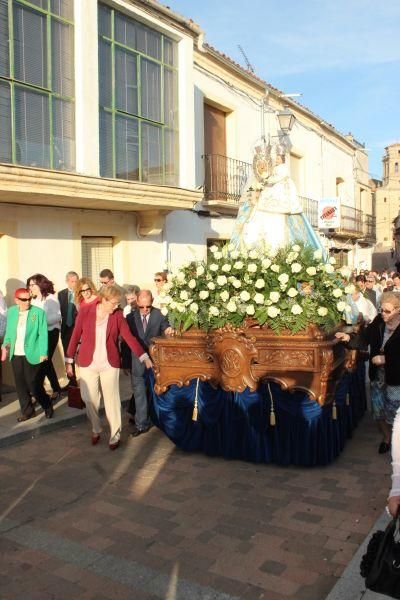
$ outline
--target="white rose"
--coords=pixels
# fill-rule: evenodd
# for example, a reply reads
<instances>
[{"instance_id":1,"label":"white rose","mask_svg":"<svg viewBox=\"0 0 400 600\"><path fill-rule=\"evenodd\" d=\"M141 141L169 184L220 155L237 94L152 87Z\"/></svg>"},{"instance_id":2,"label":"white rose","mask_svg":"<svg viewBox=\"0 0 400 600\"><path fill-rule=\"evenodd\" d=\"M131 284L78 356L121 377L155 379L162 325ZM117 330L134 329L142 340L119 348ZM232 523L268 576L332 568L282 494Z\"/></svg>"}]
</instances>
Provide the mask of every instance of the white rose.
<instances>
[{"instance_id":1,"label":"white rose","mask_svg":"<svg viewBox=\"0 0 400 600\"><path fill-rule=\"evenodd\" d=\"M322 254L323 255L321 250L315 250L313 254L314 259L319 260L322 258Z\"/></svg>"},{"instance_id":2,"label":"white rose","mask_svg":"<svg viewBox=\"0 0 400 600\"><path fill-rule=\"evenodd\" d=\"M212 263L209 267L210 270L214 272L218 270L218 265L214 263Z\"/></svg>"},{"instance_id":3,"label":"white rose","mask_svg":"<svg viewBox=\"0 0 400 600\"><path fill-rule=\"evenodd\" d=\"M279 292L275 291L271 291L273 292L270 292L269 297L272 302L278 302L280 296Z\"/></svg>"},{"instance_id":4,"label":"white rose","mask_svg":"<svg viewBox=\"0 0 400 600\"><path fill-rule=\"evenodd\" d=\"M326 264L325 266L325 270L327 274L330 274L334 272L334 267L330 264Z\"/></svg>"},{"instance_id":5,"label":"white rose","mask_svg":"<svg viewBox=\"0 0 400 600\"><path fill-rule=\"evenodd\" d=\"M233 266L234 268L239 270L243 268L244 264L242 261L239 261L235 262Z\"/></svg>"},{"instance_id":6,"label":"white rose","mask_svg":"<svg viewBox=\"0 0 400 600\"><path fill-rule=\"evenodd\" d=\"M343 277L347 279L348 279L351 273L351 268L347 266L344 266L340 268L339 271L342 276Z\"/></svg>"},{"instance_id":7,"label":"white rose","mask_svg":"<svg viewBox=\"0 0 400 600\"><path fill-rule=\"evenodd\" d=\"M172 301L172 300L171 296L167 295L167 297L166 295L163 301L163 304L167 305L171 303Z\"/></svg>"},{"instance_id":8,"label":"white rose","mask_svg":"<svg viewBox=\"0 0 400 600\"><path fill-rule=\"evenodd\" d=\"M167 306L166 308L165 306L160 309L162 315L165 316L169 313L168 312Z\"/></svg>"},{"instance_id":9,"label":"white rose","mask_svg":"<svg viewBox=\"0 0 400 600\"><path fill-rule=\"evenodd\" d=\"M302 269L302 267L300 263L293 263L291 266L292 273L299 273Z\"/></svg>"},{"instance_id":10,"label":"white rose","mask_svg":"<svg viewBox=\"0 0 400 600\"><path fill-rule=\"evenodd\" d=\"M168 293L171 289L172 287L172 283L170 282L166 282L163 286L163 291L164 291Z\"/></svg>"},{"instance_id":11,"label":"white rose","mask_svg":"<svg viewBox=\"0 0 400 600\"><path fill-rule=\"evenodd\" d=\"M224 264L222 267L222 271L225 272L230 272L232 267L230 264Z\"/></svg>"},{"instance_id":12,"label":"white rose","mask_svg":"<svg viewBox=\"0 0 400 600\"><path fill-rule=\"evenodd\" d=\"M239 252L235 250L236 251L232 251L230 255L233 260L236 260L239 256Z\"/></svg>"},{"instance_id":13,"label":"white rose","mask_svg":"<svg viewBox=\"0 0 400 600\"><path fill-rule=\"evenodd\" d=\"M235 278L235 279L232 280L232 285L237 289L241 287L241 281Z\"/></svg>"},{"instance_id":14,"label":"white rose","mask_svg":"<svg viewBox=\"0 0 400 600\"><path fill-rule=\"evenodd\" d=\"M265 259L262 259L261 264L264 269L268 269L269 268L271 264L271 260L267 258L263 258Z\"/></svg>"},{"instance_id":15,"label":"white rose","mask_svg":"<svg viewBox=\"0 0 400 600\"><path fill-rule=\"evenodd\" d=\"M325 307L320 306L317 310L318 315L322 317L326 316L328 313L328 309Z\"/></svg>"},{"instance_id":16,"label":"white rose","mask_svg":"<svg viewBox=\"0 0 400 600\"><path fill-rule=\"evenodd\" d=\"M292 314L297 315L301 314L303 311L302 307L298 304L294 304L291 309Z\"/></svg>"},{"instance_id":17,"label":"white rose","mask_svg":"<svg viewBox=\"0 0 400 600\"><path fill-rule=\"evenodd\" d=\"M219 309L217 307L213 306L212 305L209 309L209 314L213 316L218 316L219 314Z\"/></svg>"},{"instance_id":18,"label":"white rose","mask_svg":"<svg viewBox=\"0 0 400 600\"><path fill-rule=\"evenodd\" d=\"M252 259L256 259L258 256L258 254L256 250L252 249L253 250L250 250L249 254L249 258Z\"/></svg>"},{"instance_id":19,"label":"white rose","mask_svg":"<svg viewBox=\"0 0 400 600\"><path fill-rule=\"evenodd\" d=\"M254 305L251 304L246 307L246 314L250 316L254 315L255 313L255 309Z\"/></svg>"},{"instance_id":20,"label":"white rose","mask_svg":"<svg viewBox=\"0 0 400 600\"><path fill-rule=\"evenodd\" d=\"M255 273L257 270L257 265L254 263L249 263L247 268L248 272L253 273Z\"/></svg>"},{"instance_id":21,"label":"white rose","mask_svg":"<svg viewBox=\"0 0 400 600\"><path fill-rule=\"evenodd\" d=\"M188 286L190 289L194 289L196 286L196 281L193 279L191 279L188 284Z\"/></svg>"},{"instance_id":22,"label":"white rose","mask_svg":"<svg viewBox=\"0 0 400 600\"><path fill-rule=\"evenodd\" d=\"M286 259L286 263L289 264L293 262L298 256L298 253L296 252L290 252L287 257Z\"/></svg>"},{"instance_id":23,"label":"white rose","mask_svg":"<svg viewBox=\"0 0 400 600\"><path fill-rule=\"evenodd\" d=\"M216 280L218 285L221 286L226 285L227 283L227 279L225 275L219 275Z\"/></svg>"},{"instance_id":24,"label":"white rose","mask_svg":"<svg viewBox=\"0 0 400 600\"><path fill-rule=\"evenodd\" d=\"M207 286L210 290L215 290L215 285L212 281L208 283Z\"/></svg>"},{"instance_id":25,"label":"white rose","mask_svg":"<svg viewBox=\"0 0 400 600\"><path fill-rule=\"evenodd\" d=\"M346 307L346 303L343 301L339 301L336 306L337 306L338 311L341 312L345 311Z\"/></svg>"},{"instance_id":26,"label":"white rose","mask_svg":"<svg viewBox=\"0 0 400 600\"><path fill-rule=\"evenodd\" d=\"M179 271L176 276L178 281L181 282L181 283L185 281L185 274L181 271Z\"/></svg>"},{"instance_id":27,"label":"white rose","mask_svg":"<svg viewBox=\"0 0 400 600\"><path fill-rule=\"evenodd\" d=\"M198 304L194 302L190 305L190 310L195 314L197 314L199 309Z\"/></svg>"},{"instance_id":28,"label":"white rose","mask_svg":"<svg viewBox=\"0 0 400 600\"><path fill-rule=\"evenodd\" d=\"M265 281L263 279L259 278L255 283L255 288L259 289L263 289L261 288L265 287Z\"/></svg>"},{"instance_id":29,"label":"white rose","mask_svg":"<svg viewBox=\"0 0 400 600\"><path fill-rule=\"evenodd\" d=\"M335 265L336 263L336 259L334 257L330 257L329 259L329 263L332 265Z\"/></svg>"},{"instance_id":30,"label":"white rose","mask_svg":"<svg viewBox=\"0 0 400 600\"><path fill-rule=\"evenodd\" d=\"M267 313L270 318L274 318L280 313L280 309L274 306L269 306L267 310Z\"/></svg>"},{"instance_id":31,"label":"white rose","mask_svg":"<svg viewBox=\"0 0 400 600\"><path fill-rule=\"evenodd\" d=\"M184 301L187 300L188 300L189 296L187 291L186 290L182 290L180 293L180 299Z\"/></svg>"},{"instance_id":32,"label":"white rose","mask_svg":"<svg viewBox=\"0 0 400 600\"><path fill-rule=\"evenodd\" d=\"M282 284L286 284L288 282L289 278L288 274L284 273L282 273L282 274L278 276L278 281Z\"/></svg>"},{"instance_id":33,"label":"white rose","mask_svg":"<svg viewBox=\"0 0 400 600\"><path fill-rule=\"evenodd\" d=\"M224 291L220 293L221 300L222 299L225 303L229 298L229 294L225 289Z\"/></svg>"},{"instance_id":34,"label":"white rose","mask_svg":"<svg viewBox=\"0 0 400 600\"><path fill-rule=\"evenodd\" d=\"M258 304L264 304L264 298L263 294L259 293L256 293L254 296L254 301Z\"/></svg>"},{"instance_id":35,"label":"white rose","mask_svg":"<svg viewBox=\"0 0 400 600\"><path fill-rule=\"evenodd\" d=\"M243 302L247 302L250 298L250 294L245 290L243 290L240 294L240 298Z\"/></svg>"},{"instance_id":36,"label":"white rose","mask_svg":"<svg viewBox=\"0 0 400 600\"><path fill-rule=\"evenodd\" d=\"M229 312L233 312L232 313L237 311L237 307L234 301L230 300L227 305L226 307Z\"/></svg>"},{"instance_id":37,"label":"white rose","mask_svg":"<svg viewBox=\"0 0 400 600\"><path fill-rule=\"evenodd\" d=\"M280 271L280 266L276 264L272 264L271 266L271 270L277 273L281 272Z\"/></svg>"},{"instance_id":38,"label":"white rose","mask_svg":"<svg viewBox=\"0 0 400 600\"><path fill-rule=\"evenodd\" d=\"M332 292L332 294L335 298L339 298L343 295L343 291L339 288L335 288Z\"/></svg>"},{"instance_id":39,"label":"white rose","mask_svg":"<svg viewBox=\"0 0 400 600\"><path fill-rule=\"evenodd\" d=\"M311 266L307 268L306 271L309 276L313 276L317 274L315 273L317 272L315 267L313 266Z\"/></svg>"},{"instance_id":40,"label":"white rose","mask_svg":"<svg viewBox=\"0 0 400 600\"><path fill-rule=\"evenodd\" d=\"M202 276L204 274L205 270L203 266L201 265L197 267L196 271L196 275L198 276Z\"/></svg>"},{"instance_id":41,"label":"white rose","mask_svg":"<svg viewBox=\"0 0 400 600\"><path fill-rule=\"evenodd\" d=\"M298 245L296 244L292 246L292 250L295 252L299 253L301 251L301 247Z\"/></svg>"},{"instance_id":42,"label":"white rose","mask_svg":"<svg viewBox=\"0 0 400 600\"><path fill-rule=\"evenodd\" d=\"M181 313L183 313L185 310L185 305L183 304L177 304L177 310Z\"/></svg>"},{"instance_id":43,"label":"white rose","mask_svg":"<svg viewBox=\"0 0 400 600\"><path fill-rule=\"evenodd\" d=\"M209 297L209 292L206 290L201 290L199 294L199 298L202 300L204 300Z\"/></svg>"},{"instance_id":44,"label":"white rose","mask_svg":"<svg viewBox=\"0 0 400 600\"><path fill-rule=\"evenodd\" d=\"M218 260L222 258L222 253L218 251L214 253L214 259Z\"/></svg>"},{"instance_id":45,"label":"white rose","mask_svg":"<svg viewBox=\"0 0 400 600\"><path fill-rule=\"evenodd\" d=\"M288 296L292 298L293 298L298 295L298 290L292 287L287 291Z\"/></svg>"},{"instance_id":46,"label":"white rose","mask_svg":"<svg viewBox=\"0 0 400 600\"><path fill-rule=\"evenodd\" d=\"M214 245L210 247L209 250L210 252L214 254L214 253L218 251L218 247L215 245Z\"/></svg>"},{"instance_id":47,"label":"white rose","mask_svg":"<svg viewBox=\"0 0 400 600\"><path fill-rule=\"evenodd\" d=\"M174 301L172 301L170 305L170 307L173 311L174 310L177 308L177 303Z\"/></svg>"},{"instance_id":48,"label":"white rose","mask_svg":"<svg viewBox=\"0 0 400 600\"><path fill-rule=\"evenodd\" d=\"M345 292L346 294L350 294L354 293L355 289L355 288L354 284L350 284L345 287Z\"/></svg>"}]
</instances>

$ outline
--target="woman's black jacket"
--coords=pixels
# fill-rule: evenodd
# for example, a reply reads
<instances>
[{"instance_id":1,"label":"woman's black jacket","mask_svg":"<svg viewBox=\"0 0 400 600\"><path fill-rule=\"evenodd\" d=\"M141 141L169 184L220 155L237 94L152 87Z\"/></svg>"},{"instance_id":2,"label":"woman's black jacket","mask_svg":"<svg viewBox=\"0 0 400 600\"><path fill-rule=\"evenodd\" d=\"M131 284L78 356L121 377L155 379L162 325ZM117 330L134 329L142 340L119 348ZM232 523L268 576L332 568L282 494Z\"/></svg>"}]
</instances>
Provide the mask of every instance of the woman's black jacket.
<instances>
[{"instance_id":1,"label":"woman's black jacket","mask_svg":"<svg viewBox=\"0 0 400 600\"><path fill-rule=\"evenodd\" d=\"M400 324L395 330L390 337L382 350L383 339L385 328L385 323L379 313L370 324L358 334L352 335L348 345L349 348L356 349L364 348L369 345L370 347L370 357L369 376L371 381L375 380L377 376L377 366L373 364L371 360L374 356L384 354L385 358L385 363L384 367L386 384L394 386L400 385Z\"/></svg>"}]
</instances>

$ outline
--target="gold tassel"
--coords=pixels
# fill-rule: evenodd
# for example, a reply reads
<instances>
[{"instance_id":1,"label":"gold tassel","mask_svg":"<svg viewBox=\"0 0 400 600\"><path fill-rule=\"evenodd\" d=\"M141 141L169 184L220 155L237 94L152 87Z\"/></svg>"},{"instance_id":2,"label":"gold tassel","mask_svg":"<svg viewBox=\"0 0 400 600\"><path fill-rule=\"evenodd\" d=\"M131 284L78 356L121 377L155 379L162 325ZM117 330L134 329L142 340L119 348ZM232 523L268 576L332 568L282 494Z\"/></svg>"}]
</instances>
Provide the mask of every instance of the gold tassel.
<instances>
[{"instance_id":1,"label":"gold tassel","mask_svg":"<svg viewBox=\"0 0 400 600\"><path fill-rule=\"evenodd\" d=\"M271 401L270 412L270 419L269 417L270 426L275 426L276 424L276 417L274 409L274 403L272 394L269 382L268 384L268 388Z\"/></svg>"},{"instance_id":2,"label":"gold tassel","mask_svg":"<svg viewBox=\"0 0 400 600\"><path fill-rule=\"evenodd\" d=\"M332 418L333 420L337 420L337 411L336 402L334 401L332 409Z\"/></svg>"},{"instance_id":3,"label":"gold tassel","mask_svg":"<svg viewBox=\"0 0 400 600\"><path fill-rule=\"evenodd\" d=\"M197 380L196 387L194 403L193 411L192 416L192 421L197 421L198 419L198 393L199 381L199 377Z\"/></svg>"},{"instance_id":4,"label":"gold tassel","mask_svg":"<svg viewBox=\"0 0 400 600\"><path fill-rule=\"evenodd\" d=\"M349 406L350 404L350 397L348 392L346 395L346 406Z\"/></svg>"}]
</instances>

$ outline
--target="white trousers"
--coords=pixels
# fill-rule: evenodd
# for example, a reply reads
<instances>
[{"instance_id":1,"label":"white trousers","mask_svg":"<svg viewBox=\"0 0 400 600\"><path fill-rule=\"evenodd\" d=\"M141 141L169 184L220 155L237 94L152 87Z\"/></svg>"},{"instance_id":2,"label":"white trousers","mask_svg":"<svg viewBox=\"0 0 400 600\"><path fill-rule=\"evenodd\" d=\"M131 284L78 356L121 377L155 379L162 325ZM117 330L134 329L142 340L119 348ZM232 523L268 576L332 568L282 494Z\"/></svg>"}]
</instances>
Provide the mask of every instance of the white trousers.
<instances>
[{"instance_id":1,"label":"white trousers","mask_svg":"<svg viewBox=\"0 0 400 600\"><path fill-rule=\"evenodd\" d=\"M106 416L110 427L110 439L109 443L115 443L120 439L121 429L121 407L119 385L119 369L111 367L103 371L99 371L86 367L80 367L80 386L82 398L85 402L87 415L91 423L93 434L99 434L102 430L102 426L99 411L101 396L102 392Z\"/></svg>"}]
</instances>

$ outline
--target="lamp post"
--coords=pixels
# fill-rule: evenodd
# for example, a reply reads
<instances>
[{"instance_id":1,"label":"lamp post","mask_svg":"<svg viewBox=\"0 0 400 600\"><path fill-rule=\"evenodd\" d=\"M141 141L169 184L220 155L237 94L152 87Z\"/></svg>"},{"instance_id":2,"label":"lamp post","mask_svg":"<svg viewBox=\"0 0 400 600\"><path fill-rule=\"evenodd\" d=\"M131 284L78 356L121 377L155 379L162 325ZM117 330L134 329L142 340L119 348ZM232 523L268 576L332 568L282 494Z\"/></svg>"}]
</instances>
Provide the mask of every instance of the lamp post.
<instances>
[{"instance_id":1,"label":"lamp post","mask_svg":"<svg viewBox=\"0 0 400 600\"><path fill-rule=\"evenodd\" d=\"M290 131L291 131L296 119L294 115L287 106L284 109L278 112L277 116L280 128L284 135L288 135Z\"/></svg>"}]
</instances>

